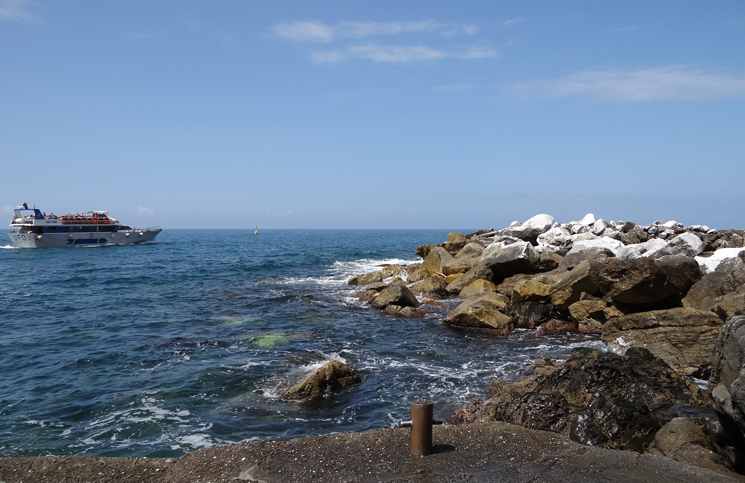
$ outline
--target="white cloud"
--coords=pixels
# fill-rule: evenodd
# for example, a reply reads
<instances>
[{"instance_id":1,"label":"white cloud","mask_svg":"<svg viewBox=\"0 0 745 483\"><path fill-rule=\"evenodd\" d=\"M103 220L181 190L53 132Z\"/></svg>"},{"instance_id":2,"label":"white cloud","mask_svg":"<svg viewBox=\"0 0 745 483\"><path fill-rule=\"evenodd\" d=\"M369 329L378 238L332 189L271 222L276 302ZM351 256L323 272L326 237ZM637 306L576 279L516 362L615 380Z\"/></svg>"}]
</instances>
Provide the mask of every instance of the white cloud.
<instances>
[{"instance_id":1,"label":"white cloud","mask_svg":"<svg viewBox=\"0 0 745 483\"><path fill-rule=\"evenodd\" d=\"M276 25L273 30L276 34L285 39L300 42L330 42L334 35L333 29L328 25L318 22L297 21L290 23Z\"/></svg>"},{"instance_id":2,"label":"white cloud","mask_svg":"<svg viewBox=\"0 0 745 483\"><path fill-rule=\"evenodd\" d=\"M274 33L284 39L299 42L329 42L335 39L360 39L374 36L395 35L405 33L419 33L423 32L438 33L444 36L467 35L473 35L479 30L475 25L465 24L453 24L438 22L431 20L422 20L424 21L392 22L383 23L379 22L354 22L350 21L340 22L334 26L315 21L297 21L288 23L278 24L273 27Z\"/></svg>"},{"instance_id":3,"label":"white cloud","mask_svg":"<svg viewBox=\"0 0 745 483\"><path fill-rule=\"evenodd\" d=\"M509 26L518 24L523 22L525 20L521 17L517 17L503 22L502 25L505 26Z\"/></svg>"},{"instance_id":4,"label":"white cloud","mask_svg":"<svg viewBox=\"0 0 745 483\"><path fill-rule=\"evenodd\" d=\"M475 46L463 51L452 53L424 46L383 46L375 44L366 44L333 51L318 51L311 53L310 60L317 63L332 63L355 59L366 59L375 62L409 62L434 61L446 58L479 59L498 56L498 52L488 47L480 46Z\"/></svg>"},{"instance_id":5,"label":"white cloud","mask_svg":"<svg viewBox=\"0 0 745 483\"><path fill-rule=\"evenodd\" d=\"M30 3L26 0L0 0L0 20L5 19L16 21L31 21L33 17L28 10Z\"/></svg>"},{"instance_id":6,"label":"white cloud","mask_svg":"<svg viewBox=\"0 0 745 483\"><path fill-rule=\"evenodd\" d=\"M663 100L696 100L726 98L745 98L745 76L738 77L727 74L711 74L681 66L670 66L658 68L629 71L612 70L596 71L585 71L558 78L515 83L507 89L514 94L524 98L566 97L579 97L602 101L625 102Z\"/></svg>"},{"instance_id":7,"label":"white cloud","mask_svg":"<svg viewBox=\"0 0 745 483\"><path fill-rule=\"evenodd\" d=\"M137 209L137 213L140 214L148 215L152 215L154 214L154 210L150 208L143 206L139 206Z\"/></svg>"}]
</instances>

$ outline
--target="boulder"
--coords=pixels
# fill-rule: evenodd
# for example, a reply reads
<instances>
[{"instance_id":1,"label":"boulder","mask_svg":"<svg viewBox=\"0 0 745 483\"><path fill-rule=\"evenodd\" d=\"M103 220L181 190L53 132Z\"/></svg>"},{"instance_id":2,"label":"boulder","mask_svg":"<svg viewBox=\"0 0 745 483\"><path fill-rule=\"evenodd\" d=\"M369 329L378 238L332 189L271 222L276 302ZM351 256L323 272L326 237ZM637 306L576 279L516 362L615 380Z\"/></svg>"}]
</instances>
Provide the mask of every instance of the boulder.
<instances>
[{"instance_id":1,"label":"boulder","mask_svg":"<svg viewBox=\"0 0 745 483\"><path fill-rule=\"evenodd\" d=\"M407 283L415 283L425 279L428 275L428 272L426 272L420 267L408 272Z\"/></svg>"},{"instance_id":2,"label":"boulder","mask_svg":"<svg viewBox=\"0 0 745 483\"><path fill-rule=\"evenodd\" d=\"M550 245L560 247L569 247L572 243L572 236L570 231L558 225L543 233L537 237L537 242L541 245Z\"/></svg>"},{"instance_id":3,"label":"boulder","mask_svg":"<svg viewBox=\"0 0 745 483\"><path fill-rule=\"evenodd\" d=\"M459 294L465 287L477 280L481 279L490 280L492 275L491 269L481 266L477 266L470 270L460 277L457 278L447 285L446 289L450 294L455 295Z\"/></svg>"},{"instance_id":4,"label":"boulder","mask_svg":"<svg viewBox=\"0 0 745 483\"><path fill-rule=\"evenodd\" d=\"M426 259L429 254L429 253L433 248L438 247L442 247L442 245L440 244L430 244L426 245L423 245L416 248L415 249L415 253L424 259Z\"/></svg>"},{"instance_id":5,"label":"boulder","mask_svg":"<svg viewBox=\"0 0 745 483\"><path fill-rule=\"evenodd\" d=\"M745 251L736 257L724 260L714 272L705 275L691 287L682 301L684 306L716 312L723 319L732 316L739 310L745 309Z\"/></svg>"},{"instance_id":6,"label":"boulder","mask_svg":"<svg viewBox=\"0 0 745 483\"><path fill-rule=\"evenodd\" d=\"M707 406L707 398L699 389L645 349L632 348L623 356L612 353L600 353L586 349L574 350L569 360L560 366L545 362L528 367L516 383L500 385L497 393L483 405L479 420L498 420L565 434L576 442L608 448L642 451L653 441L658 430L675 415L669 414L672 407L692 413Z\"/></svg>"},{"instance_id":7,"label":"boulder","mask_svg":"<svg viewBox=\"0 0 745 483\"><path fill-rule=\"evenodd\" d=\"M602 293L610 296L615 302L634 305L653 304L675 296L685 295L689 288L702 277L697 263L693 259L679 256L670 256L657 260L642 258L627 260L610 259L598 274L596 280L597 286Z\"/></svg>"},{"instance_id":8,"label":"boulder","mask_svg":"<svg viewBox=\"0 0 745 483\"><path fill-rule=\"evenodd\" d=\"M707 274L715 271L721 262L727 259L737 257L740 253L745 252L745 248L721 248L712 253L705 254L695 257L696 260L704 271Z\"/></svg>"},{"instance_id":9,"label":"boulder","mask_svg":"<svg viewBox=\"0 0 745 483\"><path fill-rule=\"evenodd\" d=\"M614 256L618 256L618 251L623 245L623 243L608 237L601 237L589 240L574 240L572 249L567 254L567 256L592 248L605 249L611 252Z\"/></svg>"},{"instance_id":10,"label":"boulder","mask_svg":"<svg viewBox=\"0 0 745 483\"><path fill-rule=\"evenodd\" d=\"M560 314L550 302L542 301L523 301L525 302L513 303L506 307L504 312L511 317L515 327L522 328L532 329L559 318Z\"/></svg>"},{"instance_id":11,"label":"boulder","mask_svg":"<svg viewBox=\"0 0 745 483\"><path fill-rule=\"evenodd\" d=\"M494 292L490 292L485 294L469 298L446 316L442 323L450 327L509 336L513 327L510 317L500 311L510 302L505 296Z\"/></svg>"},{"instance_id":12,"label":"boulder","mask_svg":"<svg viewBox=\"0 0 745 483\"><path fill-rule=\"evenodd\" d=\"M589 319L593 319L601 322L605 322L605 310L609 305L603 300L595 298L587 298L583 300L579 300L568 307L568 310L572 318L579 322Z\"/></svg>"},{"instance_id":13,"label":"boulder","mask_svg":"<svg viewBox=\"0 0 745 483\"><path fill-rule=\"evenodd\" d=\"M480 258L479 264L488 268L492 271L492 281L497 283L512 275L519 273L530 273L535 271L538 266L539 257L533 247L529 242L520 241L515 243L507 245L500 243L493 243L486 247Z\"/></svg>"},{"instance_id":14,"label":"boulder","mask_svg":"<svg viewBox=\"0 0 745 483\"><path fill-rule=\"evenodd\" d=\"M699 237L692 233L688 232L684 232L674 238L656 253L656 258L669 255L679 255L693 258L703 252L704 243Z\"/></svg>"},{"instance_id":15,"label":"boulder","mask_svg":"<svg viewBox=\"0 0 745 483\"><path fill-rule=\"evenodd\" d=\"M358 374L345 364L336 360L332 360L308 376L302 381L283 394L284 398L294 400L299 400L318 399L329 393L344 390L359 385L362 381Z\"/></svg>"},{"instance_id":16,"label":"boulder","mask_svg":"<svg viewBox=\"0 0 745 483\"><path fill-rule=\"evenodd\" d=\"M447 262L442 264L441 271L444 275L448 275L460 273L464 273L475 267L479 263L479 259L476 256L471 258L455 258Z\"/></svg>"},{"instance_id":17,"label":"boulder","mask_svg":"<svg viewBox=\"0 0 745 483\"><path fill-rule=\"evenodd\" d=\"M598 276L605 265L601 262L590 260L584 260L565 275L561 279L551 286L549 293L552 304L560 310L567 310L570 305L579 300L583 293L594 295L600 292L597 282Z\"/></svg>"},{"instance_id":18,"label":"boulder","mask_svg":"<svg viewBox=\"0 0 745 483\"><path fill-rule=\"evenodd\" d=\"M521 280L517 278L512 278L504 280L516 281L510 295L512 303L518 303L526 301L548 301L550 298L551 287L563 277L567 275L567 272L550 272L550 273L528 276ZM504 286L504 281L500 286Z\"/></svg>"},{"instance_id":19,"label":"boulder","mask_svg":"<svg viewBox=\"0 0 745 483\"><path fill-rule=\"evenodd\" d=\"M484 250L484 246L479 243L472 242L465 245L455 256L456 259L471 258L476 258L480 256Z\"/></svg>"},{"instance_id":20,"label":"boulder","mask_svg":"<svg viewBox=\"0 0 745 483\"><path fill-rule=\"evenodd\" d=\"M449 233L446 242L443 244L443 248L451 254L454 255L458 253L468 242L466 238L463 234L464 233L456 232Z\"/></svg>"},{"instance_id":21,"label":"boulder","mask_svg":"<svg viewBox=\"0 0 745 483\"><path fill-rule=\"evenodd\" d=\"M420 304L409 288L404 285L394 284L396 285L390 285L381 291L377 297L373 300L372 304L379 308L384 308L390 305L395 305L405 307L418 307Z\"/></svg>"},{"instance_id":22,"label":"boulder","mask_svg":"<svg viewBox=\"0 0 745 483\"><path fill-rule=\"evenodd\" d=\"M378 271L364 274L358 275L354 277L348 281L348 285L369 285L375 283L381 282L384 278L382 274Z\"/></svg>"},{"instance_id":23,"label":"boulder","mask_svg":"<svg viewBox=\"0 0 745 483\"><path fill-rule=\"evenodd\" d=\"M422 270L426 273L432 272L441 273L443 264L447 263L453 260L453 256L443 248L438 246L431 249L428 254L422 265Z\"/></svg>"},{"instance_id":24,"label":"boulder","mask_svg":"<svg viewBox=\"0 0 745 483\"><path fill-rule=\"evenodd\" d=\"M444 278L439 276L433 276L416 283L410 287L411 292L429 297L441 297L449 295L446 289L447 285Z\"/></svg>"},{"instance_id":25,"label":"boulder","mask_svg":"<svg viewBox=\"0 0 745 483\"><path fill-rule=\"evenodd\" d=\"M712 369L708 387L718 409L728 415L738 426L741 433L745 433L745 316L740 315L728 318L719 333L712 356Z\"/></svg>"},{"instance_id":26,"label":"boulder","mask_svg":"<svg viewBox=\"0 0 745 483\"><path fill-rule=\"evenodd\" d=\"M380 270L379 272L383 278L397 277L402 275L405 271L405 267L401 265L397 265L387 265Z\"/></svg>"},{"instance_id":27,"label":"boulder","mask_svg":"<svg viewBox=\"0 0 745 483\"><path fill-rule=\"evenodd\" d=\"M558 267L560 269L567 270L571 270L585 260L601 261L604 259L615 257L614 253L606 248L594 247L595 248L590 248L564 256Z\"/></svg>"},{"instance_id":28,"label":"boulder","mask_svg":"<svg viewBox=\"0 0 745 483\"><path fill-rule=\"evenodd\" d=\"M459 297L466 298L482 294L489 292L496 292L496 286L490 281L481 279L473 282L467 286L460 292Z\"/></svg>"},{"instance_id":29,"label":"boulder","mask_svg":"<svg viewBox=\"0 0 745 483\"><path fill-rule=\"evenodd\" d=\"M701 378L708 377L711 365L711 356L722 322L718 316L711 312L688 308L675 308L671 309L636 313L613 318L604 324L602 338L610 347L619 350L631 346L646 348L655 356L663 360L678 372Z\"/></svg>"},{"instance_id":30,"label":"boulder","mask_svg":"<svg viewBox=\"0 0 745 483\"><path fill-rule=\"evenodd\" d=\"M594 214L590 213L587 213L578 223L579 225L588 226L595 225L596 221Z\"/></svg>"}]
</instances>

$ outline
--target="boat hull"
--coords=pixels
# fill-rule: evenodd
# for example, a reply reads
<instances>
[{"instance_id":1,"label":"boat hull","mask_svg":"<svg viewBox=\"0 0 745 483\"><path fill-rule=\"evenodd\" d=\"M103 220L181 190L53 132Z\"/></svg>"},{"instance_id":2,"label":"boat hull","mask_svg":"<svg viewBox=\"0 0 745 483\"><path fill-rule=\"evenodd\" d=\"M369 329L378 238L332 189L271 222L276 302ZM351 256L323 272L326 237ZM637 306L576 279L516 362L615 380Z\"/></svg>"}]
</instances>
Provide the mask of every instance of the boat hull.
<instances>
[{"instance_id":1,"label":"boat hull","mask_svg":"<svg viewBox=\"0 0 745 483\"><path fill-rule=\"evenodd\" d=\"M151 241L163 230L159 229L149 229L144 231L72 233L46 233L38 235L31 233L9 233L11 244L17 248L68 248L88 246L113 246L137 244Z\"/></svg>"}]
</instances>

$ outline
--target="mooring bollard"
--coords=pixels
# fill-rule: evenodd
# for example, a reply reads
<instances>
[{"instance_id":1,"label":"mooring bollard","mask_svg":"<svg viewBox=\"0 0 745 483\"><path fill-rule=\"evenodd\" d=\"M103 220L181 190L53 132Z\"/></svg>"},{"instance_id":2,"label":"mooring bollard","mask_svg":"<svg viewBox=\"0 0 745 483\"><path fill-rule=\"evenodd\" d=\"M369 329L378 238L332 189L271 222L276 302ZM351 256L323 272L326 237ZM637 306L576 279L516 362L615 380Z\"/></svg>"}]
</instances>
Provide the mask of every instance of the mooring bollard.
<instances>
[{"instance_id":1,"label":"mooring bollard","mask_svg":"<svg viewBox=\"0 0 745 483\"><path fill-rule=\"evenodd\" d=\"M399 423L400 427L411 427L410 440L410 455L425 456L431 454L432 450L432 426L435 424L442 424L442 420L433 420L433 405L432 401L426 400L417 400L411 403L411 421L403 421Z\"/></svg>"}]
</instances>

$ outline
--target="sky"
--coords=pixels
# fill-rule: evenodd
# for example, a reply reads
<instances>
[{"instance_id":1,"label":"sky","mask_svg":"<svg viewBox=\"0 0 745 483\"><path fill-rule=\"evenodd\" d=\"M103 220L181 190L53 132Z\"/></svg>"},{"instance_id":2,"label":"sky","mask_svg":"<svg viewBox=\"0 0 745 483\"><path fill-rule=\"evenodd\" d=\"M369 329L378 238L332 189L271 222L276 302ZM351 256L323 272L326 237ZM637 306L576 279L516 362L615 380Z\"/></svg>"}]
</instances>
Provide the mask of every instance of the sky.
<instances>
[{"instance_id":1,"label":"sky","mask_svg":"<svg viewBox=\"0 0 745 483\"><path fill-rule=\"evenodd\" d=\"M500 228L545 212L560 222L576 221L589 212L606 220L630 220L641 224L670 220L719 228L745 228L745 1L507 1L485 0L330 1L46 0L0 0L0 217L11 218L12 207L25 202L55 214L102 209L129 225L171 228L371 228Z\"/></svg>"}]
</instances>

